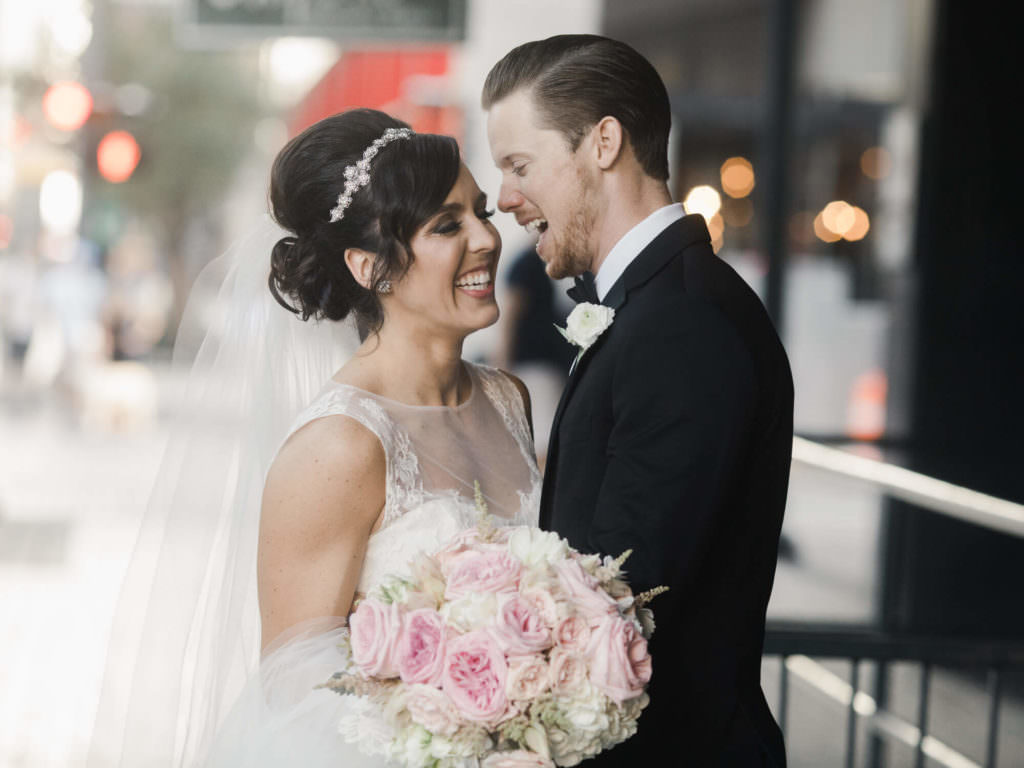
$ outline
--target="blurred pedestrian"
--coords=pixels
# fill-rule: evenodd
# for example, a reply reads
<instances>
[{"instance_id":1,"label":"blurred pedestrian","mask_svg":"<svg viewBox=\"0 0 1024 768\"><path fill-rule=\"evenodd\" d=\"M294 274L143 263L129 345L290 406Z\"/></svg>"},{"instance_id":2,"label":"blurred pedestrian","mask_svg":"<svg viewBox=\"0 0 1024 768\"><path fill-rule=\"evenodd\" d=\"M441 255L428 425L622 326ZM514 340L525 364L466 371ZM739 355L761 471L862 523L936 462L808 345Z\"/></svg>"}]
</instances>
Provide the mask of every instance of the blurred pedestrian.
<instances>
[{"instance_id":1,"label":"blurred pedestrian","mask_svg":"<svg viewBox=\"0 0 1024 768\"><path fill-rule=\"evenodd\" d=\"M535 443L539 465L544 466L551 425L574 353L573 349L555 329L555 325L564 326L567 314L572 305L570 300L558 301L563 294L545 271L544 264L532 245L515 256L506 274L506 290L502 298L501 329L501 345L496 363L498 367L509 371L521 379L530 391L535 432Z\"/></svg>"}]
</instances>

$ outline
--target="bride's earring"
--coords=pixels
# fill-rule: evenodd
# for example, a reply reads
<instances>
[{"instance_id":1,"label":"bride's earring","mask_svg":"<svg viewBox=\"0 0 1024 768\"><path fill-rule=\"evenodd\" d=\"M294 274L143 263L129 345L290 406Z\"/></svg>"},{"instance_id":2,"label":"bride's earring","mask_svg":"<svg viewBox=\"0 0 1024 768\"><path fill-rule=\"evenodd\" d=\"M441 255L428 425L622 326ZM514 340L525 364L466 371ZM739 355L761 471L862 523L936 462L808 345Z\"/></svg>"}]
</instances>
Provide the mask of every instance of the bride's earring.
<instances>
[{"instance_id":1,"label":"bride's earring","mask_svg":"<svg viewBox=\"0 0 1024 768\"><path fill-rule=\"evenodd\" d=\"M383 295L392 293L392 283L388 280L383 280L378 284L377 291L378 293Z\"/></svg>"}]
</instances>

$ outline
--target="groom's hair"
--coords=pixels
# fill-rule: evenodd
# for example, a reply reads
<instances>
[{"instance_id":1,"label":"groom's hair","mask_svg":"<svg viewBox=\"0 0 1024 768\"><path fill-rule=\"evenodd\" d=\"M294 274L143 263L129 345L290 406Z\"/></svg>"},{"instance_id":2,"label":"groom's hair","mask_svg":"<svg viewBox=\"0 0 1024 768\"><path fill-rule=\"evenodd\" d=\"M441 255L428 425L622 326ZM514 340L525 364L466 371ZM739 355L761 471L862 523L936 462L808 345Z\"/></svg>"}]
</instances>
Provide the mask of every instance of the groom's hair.
<instances>
[{"instance_id":1,"label":"groom's hair","mask_svg":"<svg viewBox=\"0 0 1024 768\"><path fill-rule=\"evenodd\" d=\"M623 127L634 154L646 174L661 181L668 178L668 140L671 116L667 91L657 71L642 55L624 43L597 35L560 35L527 43L513 49L490 70L483 89L482 105L485 110L520 89L528 88L535 104L547 127L559 130L565 137L572 151L577 149L586 133L605 116L615 117Z\"/></svg>"}]
</instances>

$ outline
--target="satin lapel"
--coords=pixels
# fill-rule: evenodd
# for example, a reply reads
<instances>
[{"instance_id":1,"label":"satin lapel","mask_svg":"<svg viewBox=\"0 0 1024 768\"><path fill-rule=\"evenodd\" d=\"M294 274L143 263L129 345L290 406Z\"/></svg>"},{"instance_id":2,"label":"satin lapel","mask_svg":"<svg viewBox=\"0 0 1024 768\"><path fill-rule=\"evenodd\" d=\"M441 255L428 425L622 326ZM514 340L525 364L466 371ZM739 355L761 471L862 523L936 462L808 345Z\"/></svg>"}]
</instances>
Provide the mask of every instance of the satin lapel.
<instances>
[{"instance_id":1,"label":"satin lapel","mask_svg":"<svg viewBox=\"0 0 1024 768\"><path fill-rule=\"evenodd\" d=\"M610 289L602 303L613 308L618 312L625 303L629 292L648 281L682 250L698 242L711 242L703 217L698 214L692 214L674 222L663 231L636 257Z\"/></svg>"},{"instance_id":2,"label":"satin lapel","mask_svg":"<svg viewBox=\"0 0 1024 768\"><path fill-rule=\"evenodd\" d=\"M630 291L646 282L658 272L683 249L698 242L711 242L703 216L695 214L686 216L670 225L661 233L638 255L612 287L602 303L619 312L626 302ZM558 435L563 414L588 363L606 337L602 335L583 356L572 370L558 404L553 421L541 500L542 526L546 528L550 520L550 497L553 491L558 458Z\"/></svg>"},{"instance_id":3,"label":"satin lapel","mask_svg":"<svg viewBox=\"0 0 1024 768\"><path fill-rule=\"evenodd\" d=\"M598 350L594 349L601 343L602 339L598 339L592 347L587 351L573 368L571 372L561 395L552 424L542 488L540 525L544 529L549 529L551 511L550 496L553 491L554 479L558 462L559 434L560 423L564 412L583 372L593 354Z\"/></svg>"}]
</instances>

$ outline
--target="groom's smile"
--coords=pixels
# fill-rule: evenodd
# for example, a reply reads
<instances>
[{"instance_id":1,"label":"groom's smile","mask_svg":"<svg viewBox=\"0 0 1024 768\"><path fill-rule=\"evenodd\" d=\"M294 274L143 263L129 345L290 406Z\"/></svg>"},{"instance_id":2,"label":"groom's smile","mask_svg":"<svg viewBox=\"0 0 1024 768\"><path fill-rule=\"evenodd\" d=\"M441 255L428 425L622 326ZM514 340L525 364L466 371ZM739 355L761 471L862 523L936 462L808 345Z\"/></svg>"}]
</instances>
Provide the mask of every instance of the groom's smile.
<instances>
[{"instance_id":1,"label":"groom's smile","mask_svg":"<svg viewBox=\"0 0 1024 768\"><path fill-rule=\"evenodd\" d=\"M532 234L538 234L537 253L546 264L548 275L554 279L579 274L589 268L591 256L588 238L592 212L588 210L590 198L577 157L560 131L545 126L528 90L519 90L492 105L488 115L488 136L493 158L503 177L497 204L501 211L514 214L517 222Z\"/></svg>"}]
</instances>

